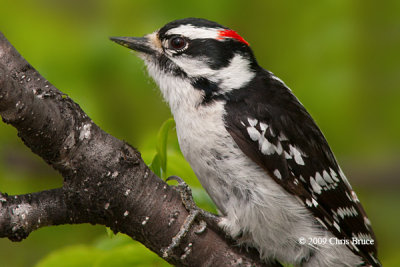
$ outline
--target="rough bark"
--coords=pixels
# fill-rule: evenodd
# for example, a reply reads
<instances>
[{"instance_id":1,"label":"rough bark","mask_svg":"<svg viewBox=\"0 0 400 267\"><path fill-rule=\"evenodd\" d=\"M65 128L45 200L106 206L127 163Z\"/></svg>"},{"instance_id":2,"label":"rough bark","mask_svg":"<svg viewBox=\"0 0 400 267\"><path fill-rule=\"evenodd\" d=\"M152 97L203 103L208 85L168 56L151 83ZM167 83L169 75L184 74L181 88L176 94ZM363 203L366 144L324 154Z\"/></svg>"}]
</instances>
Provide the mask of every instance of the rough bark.
<instances>
[{"instance_id":1,"label":"rough bark","mask_svg":"<svg viewBox=\"0 0 400 267\"><path fill-rule=\"evenodd\" d=\"M83 111L79 106L40 75L12 46L0 32L0 114L4 122L16 128L19 136L27 146L61 174L64 179L62 188L11 197L5 193L0 193L0 236L15 241L21 241L37 228L50 225L88 223L106 225L116 232L122 232L139 241L162 257L162 250L170 244L172 239L178 232L188 214L181 201L179 194L149 170L136 149L100 129ZM190 266L262 266L257 253L236 247L220 233L217 227L210 222L205 230L197 233L201 226L197 220L180 245L165 259L172 264ZM278 263L269 266L280 266Z\"/></svg>"}]
</instances>

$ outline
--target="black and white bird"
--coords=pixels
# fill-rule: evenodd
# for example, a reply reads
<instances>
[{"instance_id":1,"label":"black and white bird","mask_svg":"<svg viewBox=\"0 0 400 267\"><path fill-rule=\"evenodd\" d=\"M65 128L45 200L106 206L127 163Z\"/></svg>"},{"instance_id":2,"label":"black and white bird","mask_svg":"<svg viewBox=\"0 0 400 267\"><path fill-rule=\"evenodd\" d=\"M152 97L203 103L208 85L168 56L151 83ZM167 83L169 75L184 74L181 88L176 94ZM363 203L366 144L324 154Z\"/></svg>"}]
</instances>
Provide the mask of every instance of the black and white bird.
<instances>
[{"instance_id":1,"label":"black and white bird","mask_svg":"<svg viewBox=\"0 0 400 267\"><path fill-rule=\"evenodd\" d=\"M113 37L113 41L137 51L146 64L149 73L157 83L174 116L179 143L183 154L221 213L220 226L241 244L256 248L265 261L277 261L301 266L380 266L376 253L376 241L370 222L355 193L339 166L325 138L312 118L285 83L268 71L259 66L249 45L238 33L217 23L203 19L189 18L170 22L160 29L143 37Z\"/></svg>"}]
</instances>

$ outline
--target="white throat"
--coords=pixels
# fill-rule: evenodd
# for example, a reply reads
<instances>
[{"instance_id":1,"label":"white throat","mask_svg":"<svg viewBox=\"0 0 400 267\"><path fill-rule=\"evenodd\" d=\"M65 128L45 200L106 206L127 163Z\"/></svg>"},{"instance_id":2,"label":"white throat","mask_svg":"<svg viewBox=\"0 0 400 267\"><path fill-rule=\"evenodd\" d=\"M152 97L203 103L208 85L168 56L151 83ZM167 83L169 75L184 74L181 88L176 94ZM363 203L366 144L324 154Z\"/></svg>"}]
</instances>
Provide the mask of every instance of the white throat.
<instances>
[{"instance_id":1,"label":"white throat","mask_svg":"<svg viewBox=\"0 0 400 267\"><path fill-rule=\"evenodd\" d=\"M176 76L171 73L167 73L160 69L158 65L154 63L153 59L144 57L144 60L150 75L155 81L159 87L165 101L170 105L171 111L174 115L180 110L185 110L198 107L201 103L203 99L203 92L194 88L189 81L182 78L183 77Z\"/></svg>"},{"instance_id":2,"label":"white throat","mask_svg":"<svg viewBox=\"0 0 400 267\"><path fill-rule=\"evenodd\" d=\"M230 62L226 67L219 69L211 69L204 59L196 59L189 57L181 57L177 59L172 59L175 64L185 71L187 75L193 78L199 77L203 77L217 84L222 93L226 93L244 86L254 78L255 74L250 68L250 61L241 55L237 54L232 58ZM196 108L203 102L204 92L193 87L189 81L183 78L164 71L156 64L152 58L146 55L142 55L149 73L157 83L162 93L164 98L168 103L174 115L180 109L186 110L190 108Z\"/></svg>"}]
</instances>

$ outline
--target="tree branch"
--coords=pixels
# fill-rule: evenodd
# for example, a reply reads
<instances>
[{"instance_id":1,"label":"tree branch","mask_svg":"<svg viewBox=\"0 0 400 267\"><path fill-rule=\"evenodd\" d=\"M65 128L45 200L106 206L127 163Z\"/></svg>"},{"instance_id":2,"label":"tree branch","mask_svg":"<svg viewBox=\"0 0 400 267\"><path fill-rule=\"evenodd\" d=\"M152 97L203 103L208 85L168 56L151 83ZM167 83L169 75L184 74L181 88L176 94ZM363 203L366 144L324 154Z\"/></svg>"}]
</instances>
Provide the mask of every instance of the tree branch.
<instances>
[{"instance_id":1,"label":"tree branch","mask_svg":"<svg viewBox=\"0 0 400 267\"><path fill-rule=\"evenodd\" d=\"M67 220L67 209L62 189L54 189L39 192L37 193L14 196L10 196L0 193L0 237L7 237L13 241L20 241L27 237L29 233L44 226L64 224Z\"/></svg>"},{"instance_id":2,"label":"tree branch","mask_svg":"<svg viewBox=\"0 0 400 267\"><path fill-rule=\"evenodd\" d=\"M60 172L65 181L62 188L30 194L15 196L0 193L0 237L6 237L14 241L21 241L37 228L50 225L86 223L106 225L116 232L122 232L141 242L162 257L162 249L168 247L172 239L178 232L188 214L181 202L179 194L172 188L152 173L143 161L138 151L126 143L104 132L86 115L78 105L43 78L12 46L0 32L0 114L4 122L13 125L18 131L18 135L31 150ZM196 222L182 242L166 260L174 265L201 266L262 266L258 254L253 251L248 252L232 245L218 230L217 226L209 222L205 231L196 234L200 222ZM278 263L269 266L280 266Z\"/></svg>"}]
</instances>

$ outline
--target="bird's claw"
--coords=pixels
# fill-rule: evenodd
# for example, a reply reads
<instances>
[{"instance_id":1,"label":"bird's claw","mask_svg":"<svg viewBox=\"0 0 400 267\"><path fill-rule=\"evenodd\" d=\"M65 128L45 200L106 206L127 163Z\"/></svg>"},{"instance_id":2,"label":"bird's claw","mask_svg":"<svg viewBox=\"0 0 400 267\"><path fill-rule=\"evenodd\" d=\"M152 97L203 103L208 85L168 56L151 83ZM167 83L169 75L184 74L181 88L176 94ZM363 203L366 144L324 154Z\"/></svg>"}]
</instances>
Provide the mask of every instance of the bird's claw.
<instances>
[{"instance_id":1,"label":"bird's claw","mask_svg":"<svg viewBox=\"0 0 400 267\"><path fill-rule=\"evenodd\" d=\"M186 209L189 213L194 210L200 210L195 203L192 195L192 191L190 187L186 184L183 179L177 176L171 176L166 179L166 181L169 181L174 180L178 182L178 186L176 186L177 189L180 194L180 195L182 202Z\"/></svg>"},{"instance_id":2,"label":"bird's claw","mask_svg":"<svg viewBox=\"0 0 400 267\"><path fill-rule=\"evenodd\" d=\"M170 177L166 178L166 182L171 181L169 180L174 180L178 182L180 184L186 184L183 179L178 176L174 175L172 176L168 176Z\"/></svg>"},{"instance_id":3,"label":"bird's claw","mask_svg":"<svg viewBox=\"0 0 400 267\"><path fill-rule=\"evenodd\" d=\"M183 179L177 176L171 176L166 179L166 181L174 180L178 182L178 186L176 186L181 198L183 204L185 208L189 213L179 231L172 239L171 243L168 247L163 249L162 254L163 258L168 258L173 249L180 245L182 239L186 236L190 229L196 219L199 219L199 226L195 233L200 234L205 230L207 225L205 219L213 220L214 221L218 221L218 217L199 208L195 203L193 199L192 192L189 186L185 183Z\"/></svg>"}]
</instances>

